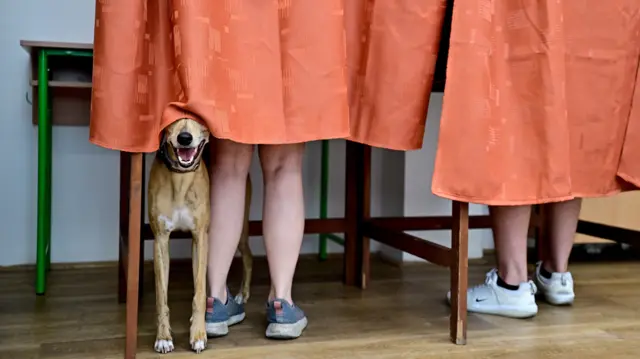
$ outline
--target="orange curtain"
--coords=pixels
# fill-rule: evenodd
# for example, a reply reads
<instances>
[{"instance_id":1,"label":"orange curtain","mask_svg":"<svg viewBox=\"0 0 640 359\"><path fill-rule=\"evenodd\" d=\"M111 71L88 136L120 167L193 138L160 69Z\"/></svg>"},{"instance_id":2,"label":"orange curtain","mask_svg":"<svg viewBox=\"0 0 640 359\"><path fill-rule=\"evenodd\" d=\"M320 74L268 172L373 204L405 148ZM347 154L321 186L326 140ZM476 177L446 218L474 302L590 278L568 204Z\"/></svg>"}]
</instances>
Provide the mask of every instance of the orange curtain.
<instances>
[{"instance_id":1,"label":"orange curtain","mask_svg":"<svg viewBox=\"0 0 640 359\"><path fill-rule=\"evenodd\" d=\"M640 90L637 77L640 55L640 0L529 0L523 1L455 0L444 103L432 191L442 197L464 201L498 205L532 204L613 194L640 186Z\"/></svg>"},{"instance_id":2,"label":"orange curtain","mask_svg":"<svg viewBox=\"0 0 640 359\"><path fill-rule=\"evenodd\" d=\"M156 151L160 130L181 116L204 121L215 136L245 143L288 143L343 137L377 147L402 150L420 149L445 8L445 0L228 0L219 1L114 0L98 2L96 11L94 81L90 140L106 148L135 152ZM633 188L640 183L640 91L636 91L640 49L640 0L455 0L444 103L432 191L442 197L471 202L510 205L552 202L580 196L602 196Z\"/></svg>"},{"instance_id":3,"label":"orange curtain","mask_svg":"<svg viewBox=\"0 0 640 359\"><path fill-rule=\"evenodd\" d=\"M94 85L90 140L103 147L134 152L149 152L157 150L159 133L166 125L182 117L196 118L206 123L215 137L230 139L241 143L277 144L336 138L347 138L376 146L397 149L415 149L421 147L427 105L437 54L445 0L227 0L221 1L112 0L97 2L94 47Z\"/></svg>"}]
</instances>

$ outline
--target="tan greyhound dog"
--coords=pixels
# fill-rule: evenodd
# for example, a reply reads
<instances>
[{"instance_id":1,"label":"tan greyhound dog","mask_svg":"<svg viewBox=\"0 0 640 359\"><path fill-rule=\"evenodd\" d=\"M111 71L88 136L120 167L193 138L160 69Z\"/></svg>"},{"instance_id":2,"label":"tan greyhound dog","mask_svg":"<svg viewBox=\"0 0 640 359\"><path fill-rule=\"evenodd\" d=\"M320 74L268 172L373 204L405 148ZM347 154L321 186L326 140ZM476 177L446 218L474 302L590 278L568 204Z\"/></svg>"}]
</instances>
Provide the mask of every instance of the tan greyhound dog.
<instances>
[{"instance_id":1,"label":"tan greyhound dog","mask_svg":"<svg viewBox=\"0 0 640 359\"><path fill-rule=\"evenodd\" d=\"M210 191L209 176L203 158L203 149L209 140L209 132L206 127L191 119L179 119L164 130L160 147L150 173L148 193L148 212L150 225L155 237L154 250L154 262L157 318L157 333L154 349L160 353L167 353L174 350L167 299L169 271L169 238L172 231L186 231L192 233L192 263L195 293L193 298L190 337L191 348L198 353L206 348L207 338L205 323L206 299L206 277L208 250L208 235L210 220ZM240 291L235 300L246 302L250 296L250 288L252 268L252 257L248 241L248 219L251 196L251 182L248 176L245 209L245 223L239 246L243 262L243 278Z\"/></svg>"}]
</instances>

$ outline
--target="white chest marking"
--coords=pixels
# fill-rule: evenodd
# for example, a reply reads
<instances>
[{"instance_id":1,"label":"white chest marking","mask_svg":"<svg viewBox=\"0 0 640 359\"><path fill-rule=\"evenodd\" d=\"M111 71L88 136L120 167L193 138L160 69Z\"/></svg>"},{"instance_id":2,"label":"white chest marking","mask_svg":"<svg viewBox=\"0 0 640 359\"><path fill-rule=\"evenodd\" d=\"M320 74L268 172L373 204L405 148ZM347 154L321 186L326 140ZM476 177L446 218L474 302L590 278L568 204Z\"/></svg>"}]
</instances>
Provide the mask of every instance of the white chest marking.
<instances>
[{"instance_id":1,"label":"white chest marking","mask_svg":"<svg viewBox=\"0 0 640 359\"><path fill-rule=\"evenodd\" d=\"M158 215L158 221L164 224L166 230L171 231L177 230L190 231L195 229L195 225L193 217L190 211L185 207L178 207L173 210L171 217L168 217L164 215Z\"/></svg>"}]
</instances>

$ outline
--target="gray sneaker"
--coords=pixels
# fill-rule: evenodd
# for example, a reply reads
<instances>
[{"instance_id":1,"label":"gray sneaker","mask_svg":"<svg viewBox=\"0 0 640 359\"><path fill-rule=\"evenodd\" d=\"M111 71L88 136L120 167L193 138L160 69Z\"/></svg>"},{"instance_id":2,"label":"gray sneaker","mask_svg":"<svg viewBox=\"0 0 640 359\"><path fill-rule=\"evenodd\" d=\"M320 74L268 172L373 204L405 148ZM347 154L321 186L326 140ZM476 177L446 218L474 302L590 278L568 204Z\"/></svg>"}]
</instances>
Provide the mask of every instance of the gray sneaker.
<instances>
[{"instance_id":1,"label":"gray sneaker","mask_svg":"<svg viewBox=\"0 0 640 359\"><path fill-rule=\"evenodd\" d=\"M268 325L266 331L266 337L273 339L294 339L300 337L307 326L308 322L304 313L300 308L295 305L290 304L285 300L279 298L267 303L267 317Z\"/></svg>"},{"instance_id":2,"label":"gray sneaker","mask_svg":"<svg viewBox=\"0 0 640 359\"><path fill-rule=\"evenodd\" d=\"M205 313L206 332L209 337L218 337L228 335L228 327L239 323L244 320L246 315L243 304L237 302L227 289L227 303L223 304L219 299L210 297L207 298L206 314Z\"/></svg>"}]
</instances>

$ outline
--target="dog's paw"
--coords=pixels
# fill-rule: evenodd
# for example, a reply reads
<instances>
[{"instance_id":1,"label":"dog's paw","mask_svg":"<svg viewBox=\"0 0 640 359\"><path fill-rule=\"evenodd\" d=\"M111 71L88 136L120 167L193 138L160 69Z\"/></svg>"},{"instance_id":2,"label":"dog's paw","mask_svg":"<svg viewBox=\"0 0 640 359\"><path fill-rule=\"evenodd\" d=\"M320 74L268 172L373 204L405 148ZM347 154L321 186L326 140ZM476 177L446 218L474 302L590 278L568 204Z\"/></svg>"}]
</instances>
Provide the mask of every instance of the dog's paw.
<instances>
[{"instance_id":1,"label":"dog's paw","mask_svg":"<svg viewBox=\"0 0 640 359\"><path fill-rule=\"evenodd\" d=\"M245 302L245 298L243 294L241 293L239 294L238 294L234 297L234 301L238 304L244 304Z\"/></svg>"},{"instance_id":2,"label":"dog's paw","mask_svg":"<svg viewBox=\"0 0 640 359\"><path fill-rule=\"evenodd\" d=\"M193 351L199 353L206 349L207 343L207 335L204 329L204 321L200 322L201 323L192 323L190 330L190 344Z\"/></svg>"},{"instance_id":3,"label":"dog's paw","mask_svg":"<svg viewBox=\"0 0 640 359\"><path fill-rule=\"evenodd\" d=\"M199 339L192 342L191 345L192 350L199 354L201 352L206 349L207 343L206 337L203 341L203 339Z\"/></svg>"},{"instance_id":4,"label":"dog's paw","mask_svg":"<svg viewBox=\"0 0 640 359\"><path fill-rule=\"evenodd\" d=\"M155 351L159 353L165 354L173 351L174 349L174 345L172 340L162 339L157 339L155 342L154 347Z\"/></svg>"}]
</instances>

